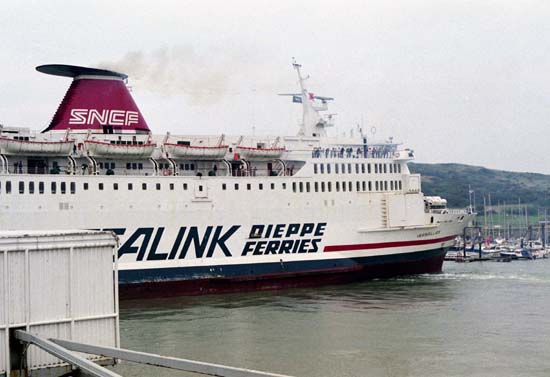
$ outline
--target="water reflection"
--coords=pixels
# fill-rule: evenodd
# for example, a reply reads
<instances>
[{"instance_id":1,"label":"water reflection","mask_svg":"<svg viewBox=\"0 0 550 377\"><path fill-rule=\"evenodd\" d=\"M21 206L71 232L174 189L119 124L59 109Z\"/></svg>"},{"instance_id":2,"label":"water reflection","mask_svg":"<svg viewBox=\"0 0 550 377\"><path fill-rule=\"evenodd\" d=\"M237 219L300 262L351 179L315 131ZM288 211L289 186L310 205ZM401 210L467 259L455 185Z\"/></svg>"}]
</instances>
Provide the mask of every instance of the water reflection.
<instances>
[{"instance_id":1,"label":"water reflection","mask_svg":"<svg viewBox=\"0 0 550 377\"><path fill-rule=\"evenodd\" d=\"M302 289L295 289L249 293L167 298L158 299L122 301L120 310L123 317L127 320L155 318L177 312L195 311L199 306L203 310L239 309L268 307L281 311L304 312L310 312L322 310L344 310L361 311L373 309L389 309L402 305L413 305L451 300L455 294L452 288L453 283L447 279L434 279L433 274L424 276L406 277L387 280L379 280L350 284Z\"/></svg>"}]
</instances>

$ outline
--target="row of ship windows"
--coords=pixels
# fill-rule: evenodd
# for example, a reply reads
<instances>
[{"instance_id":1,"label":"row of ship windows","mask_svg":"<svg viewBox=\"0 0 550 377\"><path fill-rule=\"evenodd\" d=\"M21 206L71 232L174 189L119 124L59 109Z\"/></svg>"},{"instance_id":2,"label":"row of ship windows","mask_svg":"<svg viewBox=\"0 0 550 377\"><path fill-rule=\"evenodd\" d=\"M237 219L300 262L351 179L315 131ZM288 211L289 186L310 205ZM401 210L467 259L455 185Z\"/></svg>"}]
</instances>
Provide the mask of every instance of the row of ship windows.
<instances>
[{"instance_id":1,"label":"row of ship windows","mask_svg":"<svg viewBox=\"0 0 550 377\"><path fill-rule=\"evenodd\" d=\"M292 191L296 193L299 192L330 192L334 191L339 192L353 191L353 181L334 182L292 182ZM386 181L355 181L355 191L393 191L402 190L402 180L394 180ZM49 193L54 194L58 193L63 194L76 194L76 182L50 182L49 189ZM30 194L44 194L46 189L45 182L28 182L27 191ZM5 181L4 193L8 194L12 194L12 181ZM18 190L19 194L24 194L26 190L25 182L19 180L18 185ZM134 188L134 183L127 183L127 189L131 192ZM83 191L89 190L89 183L85 182L82 186ZM141 190L148 190L148 183L141 183ZM156 183L154 187L157 191L162 189L161 183ZM104 183L98 183L98 190L105 190ZM169 190L175 190L175 183L168 183ZM229 186L225 183L221 183L222 190L227 190ZM119 190L119 183L113 183L113 190ZM246 190L252 190L252 183L246 183ZM264 183L258 183L258 190L264 190ZM239 190L240 184L236 182L233 186L234 190ZM188 190L188 183L183 183L182 190ZM270 183L269 188L275 191L275 183ZM286 191L287 183L281 183L281 188ZM204 191L203 185L197 185L198 191ZM0 192L2 188L0 182Z\"/></svg>"},{"instance_id":2,"label":"row of ship windows","mask_svg":"<svg viewBox=\"0 0 550 377\"><path fill-rule=\"evenodd\" d=\"M126 170L143 170L143 163L130 162L126 163ZM98 165L99 169L109 169L113 170L117 167L114 162L99 162ZM195 163L180 163L179 166L180 170L195 170ZM171 169L170 163L159 163L159 169Z\"/></svg>"},{"instance_id":3,"label":"row of ship windows","mask_svg":"<svg viewBox=\"0 0 550 377\"><path fill-rule=\"evenodd\" d=\"M393 180L389 181L385 180L386 181L355 181L355 191L360 192L373 191L393 191L402 190L402 180ZM313 182L313 192L332 192L333 186L333 182ZM334 184L334 190L337 192L341 191L344 192L349 191L349 192L353 191L353 181L344 181L340 182L336 181ZM292 189L293 187L293 192L311 192L311 182L297 182L299 183L293 182Z\"/></svg>"},{"instance_id":4,"label":"row of ship windows","mask_svg":"<svg viewBox=\"0 0 550 377\"><path fill-rule=\"evenodd\" d=\"M49 189L49 193L54 194L58 193L64 194L68 193L72 194L76 194L76 183L74 182L63 182L50 182ZM30 181L28 184L28 193L33 194L37 192L39 194L44 194L46 190L46 186L44 182L40 182L36 185L34 181ZM5 194L12 194L12 181L5 181ZM25 194L25 182L19 180L18 185L18 192L21 194ZM89 183L86 182L82 184L82 189L85 191L89 190ZM98 183L98 190L105 190L105 183ZM147 190L149 184L145 183L141 183L142 190ZM119 190L119 183L113 183L113 190ZM134 183L128 183L127 188L131 191L134 187ZM161 190L161 183L155 183L156 190ZM175 190L175 183L169 183L170 190ZM183 190L188 190L188 183L183 183ZM203 191L203 186L199 184L199 191ZM2 190L0 182L0 192Z\"/></svg>"},{"instance_id":5,"label":"row of ship windows","mask_svg":"<svg viewBox=\"0 0 550 377\"><path fill-rule=\"evenodd\" d=\"M352 168L354 164L355 174L363 173L362 174L374 172L375 174L390 173L401 173L401 165L396 163L357 163L333 163L314 163L313 166L314 170L314 174L331 174L333 169L335 174L353 174Z\"/></svg>"}]
</instances>

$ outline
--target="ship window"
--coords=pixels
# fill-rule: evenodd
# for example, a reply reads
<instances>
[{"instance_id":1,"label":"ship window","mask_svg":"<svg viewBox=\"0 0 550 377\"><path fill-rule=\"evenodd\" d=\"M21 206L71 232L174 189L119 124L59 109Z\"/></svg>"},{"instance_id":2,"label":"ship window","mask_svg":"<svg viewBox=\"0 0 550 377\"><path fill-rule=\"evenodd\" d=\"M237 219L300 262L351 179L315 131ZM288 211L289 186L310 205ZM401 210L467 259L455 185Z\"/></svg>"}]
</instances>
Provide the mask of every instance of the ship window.
<instances>
[{"instance_id":1,"label":"ship window","mask_svg":"<svg viewBox=\"0 0 550 377\"><path fill-rule=\"evenodd\" d=\"M401 173L401 166L399 163L398 168L398 173Z\"/></svg>"},{"instance_id":2,"label":"ship window","mask_svg":"<svg viewBox=\"0 0 550 377\"><path fill-rule=\"evenodd\" d=\"M170 183L169 185L169 189L172 190L174 190L174 183Z\"/></svg>"},{"instance_id":3,"label":"ship window","mask_svg":"<svg viewBox=\"0 0 550 377\"><path fill-rule=\"evenodd\" d=\"M328 192L331 192L332 190L332 182L328 182L327 184L327 188Z\"/></svg>"},{"instance_id":4,"label":"ship window","mask_svg":"<svg viewBox=\"0 0 550 377\"><path fill-rule=\"evenodd\" d=\"M110 163L110 168L113 169L115 169L115 163L113 162Z\"/></svg>"},{"instance_id":5,"label":"ship window","mask_svg":"<svg viewBox=\"0 0 550 377\"><path fill-rule=\"evenodd\" d=\"M113 183L113 190L118 190L118 183Z\"/></svg>"},{"instance_id":6,"label":"ship window","mask_svg":"<svg viewBox=\"0 0 550 377\"><path fill-rule=\"evenodd\" d=\"M161 190L161 184L160 183L156 183L156 190Z\"/></svg>"},{"instance_id":7,"label":"ship window","mask_svg":"<svg viewBox=\"0 0 550 377\"><path fill-rule=\"evenodd\" d=\"M276 184L272 183L269 185L271 186L271 190L274 190L275 189L275 185Z\"/></svg>"},{"instance_id":8,"label":"ship window","mask_svg":"<svg viewBox=\"0 0 550 377\"><path fill-rule=\"evenodd\" d=\"M368 191L372 191L372 182L370 181L368 181Z\"/></svg>"},{"instance_id":9,"label":"ship window","mask_svg":"<svg viewBox=\"0 0 550 377\"><path fill-rule=\"evenodd\" d=\"M29 194L34 194L34 182L32 181L30 182L29 183Z\"/></svg>"},{"instance_id":10,"label":"ship window","mask_svg":"<svg viewBox=\"0 0 550 377\"><path fill-rule=\"evenodd\" d=\"M222 186L222 190L226 190L227 187L225 183L223 183Z\"/></svg>"},{"instance_id":11,"label":"ship window","mask_svg":"<svg viewBox=\"0 0 550 377\"><path fill-rule=\"evenodd\" d=\"M361 173L363 173L364 175L365 171L365 165L363 162L361 165Z\"/></svg>"},{"instance_id":12,"label":"ship window","mask_svg":"<svg viewBox=\"0 0 550 377\"><path fill-rule=\"evenodd\" d=\"M384 190L387 191L388 189L388 182L386 181L384 181Z\"/></svg>"},{"instance_id":13,"label":"ship window","mask_svg":"<svg viewBox=\"0 0 550 377\"><path fill-rule=\"evenodd\" d=\"M297 187L296 182L293 182L292 185L293 192L296 192L297 191Z\"/></svg>"},{"instance_id":14,"label":"ship window","mask_svg":"<svg viewBox=\"0 0 550 377\"><path fill-rule=\"evenodd\" d=\"M203 191L203 185L199 185L198 188L200 193L201 192Z\"/></svg>"},{"instance_id":15,"label":"ship window","mask_svg":"<svg viewBox=\"0 0 550 377\"><path fill-rule=\"evenodd\" d=\"M324 174L324 164L320 164L320 173L323 174Z\"/></svg>"},{"instance_id":16,"label":"ship window","mask_svg":"<svg viewBox=\"0 0 550 377\"><path fill-rule=\"evenodd\" d=\"M25 183L23 181L19 181L19 192L20 194L24 194L25 190Z\"/></svg>"},{"instance_id":17,"label":"ship window","mask_svg":"<svg viewBox=\"0 0 550 377\"><path fill-rule=\"evenodd\" d=\"M142 183L142 190L147 190L147 183Z\"/></svg>"},{"instance_id":18,"label":"ship window","mask_svg":"<svg viewBox=\"0 0 550 377\"><path fill-rule=\"evenodd\" d=\"M304 187L303 186L303 182L299 182L299 191L302 192L303 192Z\"/></svg>"},{"instance_id":19,"label":"ship window","mask_svg":"<svg viewBox=\"0 0 550 377\"><path fill-rule=\"evenodd\" d=\"M133 184L132 183L128 183L128 185L127 186L129 191L132 191L133 189Z\"/></svg>"},{"instance_id":20,"label":"ship window","mask_svg":"<svg viewBox=\"0 0 550 377\"><path fill-rule=\"evenodd\" d=\"M6 193L9 194L11 193L11 181L6 181Z\"/></svg>"},{"instance_id":21,"label":"ship window","mask_svg":"<svg viewBox=\"0 0 550 377\"><path fill-rule=\"evenodd\" d=\"M189 168L189 164L187 163L185 164L184 165L184 170L191 170Z\"/></svg>"},{"instance_id":22,"label":"ship window","mask_svg":"<svg viewBox=\"0 0 550 377\"><path fill-rule=\"evenodd\" d=\"M350 191L352 191L352 186L353 186L351 181L349 181L348 184L348 191L352 192Z\"/></svg>"},{"instance_id":23,"label":"ship window","mask_svg":"<svg viewBox=\"0 0 550 377\"><path fill-rule=\"evenodd\" d=\"M127 163L126 164L126 169L129 170L132 168L132 164L129 162Z\"/></svg>"},{"instance_id":24,"label":"ship window","mask_svg":"<svg viewBox=\"0 0 550 377\"><path fill-rule=\"evenodd\" d=\"M350 174L352 173L352 167L351 163L348 163L348 168L347 173Z\"/></svg>"},{"instance_id":25,"label":"ship window","mask_svg":"<svg viewBox=\"0 0 550 377\"><path fill-rule=\"evenodd\" d=\"M51 193L54 194L56 193L56 187L57 189L56 182L51 182Z\"/></svg>"},{"instance_id":26,"label":"ship window","mask_svg":"<svg viewBox=\"0 0 550 377\"><path fill-rule=\"evenodd\" d=\"M371 171L371 165L369 162L367 165L367 171L370 175Z\"/></svg>"},{"instance_id":27,"label":"ship window","mask_svg":"<svg viewBox=\"0 0 550 377\"><path fill-rule=\"evenodd\" d=\"M190 170L195 170L195 166L192 162L190 165Z\"/></svg>"},{"instance_id":28,"label":"ship window","mask_svg":"<svg viewBox=\"0 0 550 377\"><path fill-rule=\"evenodd\" d=\"M335 174L339 174L339 165L337 164L335 164Z\"/></svg>"},{"instance_id":29,"label":"ship window","mask_svg":"<svg viewBox=\"0 0 550 377\"><path fill-rule=\"evenodd\" d=\"M314 191L317 192L318 192L319 188L318 182L314 182Z\"/></svg>"},{"instance_id":30,"label":"ship window","mask_svg":"<svg viewBox=\"0 0 550 377\"><path fill-rule=\"evenodd\" d=\"M362 191L366 191L366 183L364 180L362 183Z\"/></svg>"},{"instance_id":31,"label":"ship window","mask_svg":"<svg viewBox=\"0 0 550 377\"><path fill-rule=\"evenodd\" d=\"M44 182L39 182L38 185L38 190L39 194L44 194L45 189L44 184Z\"/></svg>"},{"instance_id":32,"label":"ship window","mask_svg":"<svg viewBox=\"0 0 550 377\"><path fill-rule=\"evenodd\" d=\"M306 182L306 192L310 192L310 182Z\"/></svg>"},{"instance_id":33,"label":"ship window","mask_svg":"<svg viewBox=\"0 0 550 377\"><path fill-rule=\"evenodd\" d=\"M282 183L282 189L285 190L286 190L286 183Z\"/></svg>"},{"instance_id":34,"label":"ship window","mask_svg":"<svg viewBox=\"0 0 550 377\"><path fill-rule=\"evenodd\" d=\"M239 184L237 183L234 184L234 189L237 190L239 190Z\"/></svg>"},{"instance_id":35,"label":"ship window","mask_svg":"<svg viewBox=\"0 0 550 377\"><path fill-rule=\"evenodd\" d=\"M346 172L345 168L345 164L343 162L341 165L341 170L342 174L345 174Z\"/></svg>"},{"instance_id":36,"label":"ship window","mask_svg":"<svg viewBox=\"0 0 550 377\"><path fill-rule=\"evenodd\" d=\"M331 172L331 165L329 162L327 165L327 173L330 174Z\"/></svg>"},{"instance_id":37,"label":"ship window","mask_svg":"<svg viewBox=\"0 0 550 377\"><path fill-rule=\"evenodd\" d=\"M360 184L360 183L358 180L356 183L356 191L361 191Z\"/></svg>"},{"instance_id":38,"label":"ship window","mask_svg":"<svg viewBox=\"0 0 550 377\"><path fill-rule=\"evenodd\" d=\"M71 194L75 194L76 190L76 183L74 182L70 182L70 192Z\"/></svg>"},{"instance_id":39,"label":"ship window","mask_svg":"<svg viewBox=\"0 0 550 377\"><path fill-rule=\"evenodd\" d=\"M387 164L383 164L383 172L386 173L387 173Z\"/></svg>"},{"instance_id":40,"label":"ship window","mask_svg":"<svg viewBox=\"0 0 550 377\"><path fill-rule=\"evenodd\" d=\"M99 183L98 186L99 190L103 190L104 188L104 184L103 183Z\"/></svg>"},{"instance_id":41,"label":"ship window","mask_svg":"<svg viewBox=\"0 0 550 377\"><path fill-rule=\"evenodd\" d=\"M390 190L392 190L393 192L394 188L394 181L390 181ZM391 165L390 166L391 168Z\"/></svg>"},{"instance_id":42,"label":"ship window","mask_svg":"<svg viewBox=\"0 0 550 377\"><path fill-rule=\"evenodd\" d=\"M335 188L338 193L340 189L340 183L338 182L336 182L336 184Z\"/></svg>"},{"instance_id":43,"label":"ship window","mask_svg":"<svg viewBox=\"0 0 550 377\"><path fill-rule=\"evenodd\" d=\"M375 190L378 191L379 189L379 182L377 181L375 181Z\"/></svg>"},{"instance_id":44,"label":"ship window","mask_svg":"<svg viewBox=\"0 0 550 377\"><path fill-rule=\"evenodd\" d=\"M324 192L325 192L325 182L321 182L321 191Z\"/></svg>"},{"instance_id":45,"label":"ship window","mask_svg":"<svg viewBox=\"0 0 550 377\"><path fill-rule=\"evenodd\" d=\"M184 183L183 186L183 190L187 190L188 188L188 187L187 183Z\"/></svg>"},{"instance_id":46,"label":"ship window","mask_svg":"<svg viewBox=\"0 0 550 377\"><path fill-rule=\"evenodd\" d=\"M393 173L393 164L389 164L389 173Z\"/></svg>"},{"instance_id":47,"label":"ship window","mask_svg":"<svg viewBox=\"0 0 550 377\"><path fill-rule=\"evenodd\" d=\"M131 163L131 169L133 170L137 170L137 165L138 167L137 163Z\"/></svg>"},{"instance_id":48,"label":"ship window","mask_svg":"<svg viewBox=\"0 0 550 377\"><path fill-rule=\"evenodd\" d=\"M401 180L397 183L399 183L399 190L402 190L402 181Z\"/></svg>"},{"instance_id":49,"label":"ship window","mask_svg":"<svg viewBox=\"0 0 550 377\"><path fill-rule=\"evenodd\" d=\"M314 170L314 174L318 174L318 167L317 163L314 163L313 166Z\"/></svg>"},{"instance_id":50,"label":"ship window","mask_svg":"<svg viewBox=\"0 0 550 377\"><path fill-rule=\"evenodd\" d=\"M83 183L83 190L88 190L89 186L87 182Z\"/></svg>"},{"instance_id":51,"label":"ship window","mask_svg":"<svg viewBox=\"0 0 550 377\"><path fill-rule=\"evenodd\" d=\"M249 182L247 185L247 190L251 190L251 185Z\"/></svg>"},{"instance_id":52,"label":"ship window","mask_svg":"<svg viewBox=\"0 0 550 377\"><path fill-rule=\"evenodd\" d=\"M143 163L138 163L138 170L142 170L143 168Z\"/></svg>"},{"instance_id":53,"label":"ship window","mask_svg":"<svg viewBox=\"0 0 550 377\"><path fill-rule=\"evenodd\" d=\"M259 190L263 190L263 185L264 184L260 183L259 183L258 187L259 185Z\"/></svg>"},{"instance_id":54,"label":"ship window","mask_svg":"<svg viewBox=\"0 0 550 377\"><path fill-rule=\"evenodd\" d=\"M61 182L60 185L60 190L61 194L65 194L66 192L66 182Z\"/></svg>"},{"instance_id":55,"label":"ship window","mask_svg":"<svg viewBox=\"0 0 550 377\"><path fill-rule=\"evenodd\" d=\"M374 173L377 174L378 172L378 164L374 164Z\"/></svg>"},{"instance_id":56,"label":"ship window","mask_svg":"<svg viewBox=\"0 0 550 377\"><path fill-rule=\"evenodd\" d=\"M345 192L347 191L346 182L342 182L342 191Z\"/></svg>"},{"instance_id":57,"label":"ship window","mask_svg":"<svg viewBox=\"0 0 550 377\"><path fill-rule=\"evenodd\" d=\"M97 164L99 165L99 169L103 169L103 164L104 163L100 162Z\"/></svg>"}]
</instances>

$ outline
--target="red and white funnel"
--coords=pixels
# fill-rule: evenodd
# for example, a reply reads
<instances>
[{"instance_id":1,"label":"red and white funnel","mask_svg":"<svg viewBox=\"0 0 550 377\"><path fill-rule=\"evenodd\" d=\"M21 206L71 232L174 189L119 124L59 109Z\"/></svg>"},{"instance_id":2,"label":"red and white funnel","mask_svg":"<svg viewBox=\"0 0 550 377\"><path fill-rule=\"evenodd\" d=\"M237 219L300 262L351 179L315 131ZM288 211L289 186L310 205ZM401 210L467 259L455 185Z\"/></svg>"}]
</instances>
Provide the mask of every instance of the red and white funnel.
<instances>
[{"instance_id":1,"label":"red and white funnel","mask_svg":"<svg viewBox=\"0 0 550 377\"><path fill-rule=\"evenodd\" d=\"M113 71L68 65L43 65L36 68L41 73L74 78L49 126L43 132L55 130L89 130L106 133L149 133L150 131L142 115L130 94L125 84L127 75Z\"/></svg>"}]
</instances>

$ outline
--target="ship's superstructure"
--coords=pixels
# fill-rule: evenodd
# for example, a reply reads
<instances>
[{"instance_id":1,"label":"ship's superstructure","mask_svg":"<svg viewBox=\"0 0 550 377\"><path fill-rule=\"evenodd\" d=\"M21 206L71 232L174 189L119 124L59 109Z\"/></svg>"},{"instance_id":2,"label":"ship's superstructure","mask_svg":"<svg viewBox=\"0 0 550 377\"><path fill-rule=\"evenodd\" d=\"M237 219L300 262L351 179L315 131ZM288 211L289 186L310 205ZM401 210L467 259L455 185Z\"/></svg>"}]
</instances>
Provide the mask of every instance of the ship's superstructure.
<instances>
[{"instance_id":1,"label":"ship's superstructure","mask_svg":"<svg viewBox=\"0 0 550 377\"><path fill-rule=\"evenodd\" d=\"M328 137L326 130L332 123L332 116L321 116L331 98L315 96L308 92L298 64L294 64L300 83L300 93L291 94L293 101L303 105L303 122L296 136L261 137L240 135L153 135L126 88L124 74L98 69L59 65L39 66L38 71L73 78L73 82L47 129L42 134L19 128L0 127L0 229L110 229L120 236L119 265L122 297L140 297L144 295L167 296L180 293L201 293L297 286L415 273L440 272L445 252L474 216L466 211L447 209L444 200L424 197L421 191L420 176L409 172L407 162L414 158L413 152L391 141L379 142L369 141L361 132L349 137Z\"/></svg>"}]
</instances>

